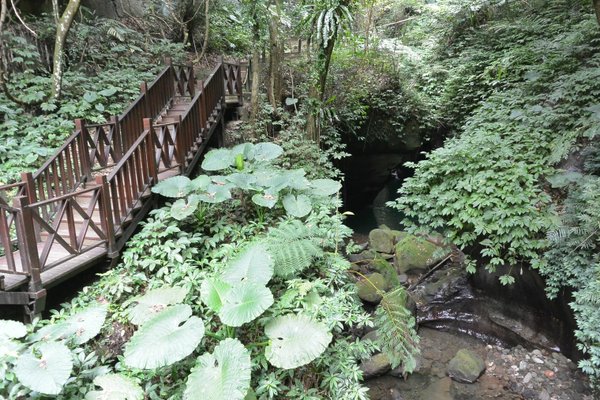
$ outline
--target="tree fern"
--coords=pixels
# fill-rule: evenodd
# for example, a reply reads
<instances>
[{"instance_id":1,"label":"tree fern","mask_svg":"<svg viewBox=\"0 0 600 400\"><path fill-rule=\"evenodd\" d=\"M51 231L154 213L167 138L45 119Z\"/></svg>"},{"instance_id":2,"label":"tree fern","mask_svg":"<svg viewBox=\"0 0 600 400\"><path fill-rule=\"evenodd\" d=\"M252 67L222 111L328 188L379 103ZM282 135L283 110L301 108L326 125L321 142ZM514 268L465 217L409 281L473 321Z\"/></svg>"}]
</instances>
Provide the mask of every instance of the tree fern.
<instances>
[{"instance_id":1,"label":"tree fern","mask_svg":"<svg viewBox=\"0 0 600 400\"><path fill-rule=\"evenodd\" d=\"M416 365L415 356L419 354L419 350L418 346L419 340L415 327L415 320L411 313L405 306L407 298L407 294L404 288L400 286L392 291L386 293L382 293L383 297L375 313L375 324L378 328L378 337L377 341L382 351L389 359L393 369L402 364L406 373L412 372Z\"/></svg>"},{"instance_id":2,"label":"tree fern","mask_svg":"<svg viewBox=\"0 0 600 400\"><path fill-rule=\"evenodd\" d=\"M311 265L314 259L323 256L323 249L318 245L318 240L314 235L313 230L308 226L297 220L293 220L270 230L267 240L267 244L270 252L273 255L275 275L286 278L307 268Z\"/></svg>"}]
</instances>

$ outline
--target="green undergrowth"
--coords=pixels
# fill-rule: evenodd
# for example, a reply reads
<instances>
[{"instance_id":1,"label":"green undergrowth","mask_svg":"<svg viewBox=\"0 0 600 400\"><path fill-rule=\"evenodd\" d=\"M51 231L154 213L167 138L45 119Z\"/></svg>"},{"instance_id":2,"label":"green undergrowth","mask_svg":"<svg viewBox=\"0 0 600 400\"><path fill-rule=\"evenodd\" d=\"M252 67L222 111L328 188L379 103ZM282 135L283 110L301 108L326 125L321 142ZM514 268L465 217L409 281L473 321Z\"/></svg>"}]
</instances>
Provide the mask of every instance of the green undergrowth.
<instances>
[{"instance_id":1,"label":"green undergrowth","mask_svg":"<svg viewBox=\"0 0 600 400\"><path fill-rule=\"evenodd\" d=\"M173 399L204 397L214 399L368 399L358 362L376 350L375 343L360 340L351 333L374 323L358 298L349 263L341 254L352 249L350 229L343 225L343 215L338 213L340 184L326 177L332 173L324 166L314 165L309 176L303 170L286 167L296 158L274 143L243 144L229 149L214 150L206 155L201 167L208 173L192 179L178 177L163 181L153 189L167 198L167 205L152 212L139 233L130 240L119 264L52 314L50 320L39 320L25 329L19 326L7 336L0 331L0 397L46 398L43 393L62 399L86 398ZM405 309L394 302L393 318L410 318ZM403 332L388 326L388 334L403 340ZM377 316L385 323L385 312ZM412 321L404 328L412 332Z\"/></svg>"},{"instance_id":2,"label":"green undergrowth","mask_svg":"<svg viewBox=\"0 0 600 400\"><path fill-rule=\"evenodd\" d=\"M164 57L169 56L177 61L185 58L182 46L149 37L128 28L117 21L85 17L82 21L75 23L68 37L66 60L67 68L63 78L63 94L60 101L48 101L51 84L50 72L51 67L40 53L38 47L23 37L7 31L3 32L5 43L14 55L8 67L10 71L8 89L22 104L15 103L0 92L0 183L8 183L18 180L21 172L32 170L41 165L74 130L74 119L81 118L92 123L104 122L111 116L120 114L139 93L141 81L151 82L164 65ZM40 46L49 45L54 41L53 21L48 17L29 23L37 33Z\"/></svg>"},{"instance_id":3,"label":"green undergrowth","mask_svg":"<svg viewBox=\"0 0 600 400\"><path fill-rule=\"evenodd\" d=\"M421 16L405 26L401 38L417 56L406 60L401 72L401 85L417 89L411 92L440 124L453 132L442 147L429 153L421 163L409 165L414 169L414 176L406 180L392 206L407 215L404 223L410 231L438 231L467 252L467 269L473 272L478 264L493 272L499 266L510 267L500 280L507 285L517 279L521 268L536 267L546 279L549 297L554 297L567 288L574 291L573 309L577 318L579 346L589 358L580 362L580 367L597 381L600 369L598 291L598 158L590 144L597 140L600 117L600 30L588 1L471 1L467 3L447 0L434 7L422 5Z\"/></svg>"}]
</instances>

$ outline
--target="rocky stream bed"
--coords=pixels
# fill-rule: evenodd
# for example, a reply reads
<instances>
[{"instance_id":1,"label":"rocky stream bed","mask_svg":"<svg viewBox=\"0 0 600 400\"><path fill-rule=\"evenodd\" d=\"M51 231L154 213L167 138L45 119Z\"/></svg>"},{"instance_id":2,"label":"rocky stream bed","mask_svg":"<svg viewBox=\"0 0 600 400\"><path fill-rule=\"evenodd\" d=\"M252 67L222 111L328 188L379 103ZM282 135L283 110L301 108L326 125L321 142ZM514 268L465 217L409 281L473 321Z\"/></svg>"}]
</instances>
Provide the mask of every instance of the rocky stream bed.
<instances>
[{"instance_id":1,"label":"rocky stream bed","mask_svg":"<svg viewBox=\"0 0 600 400\"><path fill-rule=\"evenodd\" d=\"M417 400L521 399L544 400L592 400L600 397L593 394L586 377L573 362L559 351L558 334L544 323L544 318L528 308L511 308L473 288L464 270L458 263L460 255L451 249L441 246L439 238L415 236L383 227L370 231L361 253L349 256L356 270L369 279L370 283L363 279L357 280L358 292L367 309L371 310L381 299L373 284L384 292L399 284L408 288L411 300L407 306L415 314L419 327L421 353L414 372L406 377L401 367L392 370L387 356L379 352L361 364L372 399ZM377 329L363 333L363 340L373 339L377 334Z\"/></svg>"}]
</instances>

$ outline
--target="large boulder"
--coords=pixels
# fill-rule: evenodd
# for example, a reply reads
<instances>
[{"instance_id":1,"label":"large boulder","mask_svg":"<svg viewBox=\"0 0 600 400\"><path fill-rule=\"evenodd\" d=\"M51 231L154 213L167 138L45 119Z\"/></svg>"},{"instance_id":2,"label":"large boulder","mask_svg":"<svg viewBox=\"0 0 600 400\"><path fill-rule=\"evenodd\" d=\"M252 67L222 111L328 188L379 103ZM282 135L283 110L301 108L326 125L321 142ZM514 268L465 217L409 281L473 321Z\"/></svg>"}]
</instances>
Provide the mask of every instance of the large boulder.
<instances>
[{"instance_id":1,"label":"large boulder","mask_svg":"<svg viewBox=\"0 0 600 400\"><path fill-rule=\"evenodd\" d=\"M390 288L395 287L400 285L400 281L397 274L396 269L391 263L381 257L377 257L370 263L370 267L375 270L383 276L387 283L387 287Z\"/></svg>"},{"instance_id":2,"label":"large boulder","mask_svg":"<svg viewBox=\"0 0 600 400\"><path fill-rule=\"evenodd\" d=\"M397 243L395 247L395 264L397 271L401 274L411 270L422 270L438 262L448 254L449 250L441 247L425 239L412 235L407 235Z\"/></svg>"},{"instance_id":3,"label":"large boulder","mask_svg":"<svg viewBox=\"0 0 600 400\"><path fill-rule=\"evenodd\" d=\"M393 253L394 249L394 244L393 240L394 238L390 230L382 229L372 229L369 234L369 245L370 249L382 253Z\"/></svg>"},{"instance_id":4,"label":"large boulder","mask_svg":"<svg viewBox=\"0 0 600 400\"><path fill-rule=\"evenodd\" d=\"M380 273L376 273L365 275L366 279L362 279L357 282L357 292L359 297L364 301L371 303L378 303L381 301L382 297L380 293L385 291L389 288L385 279Z\"/></svg>"},{"instance_id":5,"label":"large boulder","mask_svg":"<svg viewBox=\"0 0 600 400\"><path fill-rule=\"evenodd\" d=\"M466 383L474 383L485 370L485 361L476 353L467 349L460 349L456 354L454 358L449 361L448 368L448 375L453 379L459 382Z\"/></svg>"},{"instance_id":6,"label":"large boulder","mask_svg":"<svg viewBox=\"0 0 600 400\"><path fill-rule=\"evenodd\" d=\"M365 360L361 363L360 368L363 373L363 378L366 379L385 374L387 372L391 369L391 363L386 355L382 353L374 354L370 359Z\"/></svg>"}]
</instances>

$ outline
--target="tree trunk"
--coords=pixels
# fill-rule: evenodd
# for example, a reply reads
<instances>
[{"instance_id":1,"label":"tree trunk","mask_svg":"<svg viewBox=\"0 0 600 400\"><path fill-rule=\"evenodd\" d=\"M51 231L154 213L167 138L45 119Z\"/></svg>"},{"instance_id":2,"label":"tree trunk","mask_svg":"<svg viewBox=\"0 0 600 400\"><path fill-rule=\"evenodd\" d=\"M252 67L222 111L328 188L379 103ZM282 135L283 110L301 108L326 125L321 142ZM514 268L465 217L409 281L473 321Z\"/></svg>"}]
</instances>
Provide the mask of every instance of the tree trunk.
<instances>
[{"instance_id":1,"label":"tree trunk","mask_svg":"<svg viewBox=\"0 0 600 400\"><path fill-rule=\"evenodd\" d=\"M205 27L204 38L201 52L197 59L198 59L199 62L204 56L206 52L208 46L209 30L209 10L210 0L205 0Z\"/></svg>"},{"instance_id":2,"label":"tree trunk","mask_svg":"<svg viewBox=\"0 0 600 400\"><path fill-rule=\"evenodd\" d=\"M593 5L596 16L596 18L599 25L600 23L600 0L593 0Z\"/></svg>"},{"instance_id":3,"label":"tree trunk","mask_svg":"<svg viewBox=\"0 0 600 400\"><path fill-rule=\"evenodd\" d=\"M271 17L269 20L269 38L270 48L269 71L269 76L268 95L270 104L274 109L280 106L282 87L281 60L283 53L283 47L279 32L281 5L281 0L275 0L276 11L276 16Z\"/></svg>"},{"instance_id":4,"label":"tree trunk","mask_svg":"<svg viewBox=\"0 0 600 400\"><path fill-rule=\"evenodd\" d=\"M329 68L337 36L337 30L329 40L326 47L320 52L319 57L320 58L319 63L323 63L319 72L319 80L320 100L323 101L325 96L325 91Z\"/></svg>"},{"instance_id":5,"label":"tree trunk","mask_svg":"<svg viewBox=\"0 0 600 400\"><path fill-rule=\"evenodd\" d=\"M372 23L373 9L374 5L373 1L370 5L368 13L366 29L365 30L365 45L364 49L365 53L368 51L369 47L370 33Z\"/></svg>"},{"instance_id":6,"label":"tree trunk","mask_svg":"<svg viewBox=\"0 0 600 400\"><path fill-rule=\"evenodd\" d=\"M258 23L254 21L253 28L253 35L255 43L252 53L252 73L251 102L251 120L255 121L258 115L259 107L260 74L260 49L258 45L260 41L260 27Z\"/></svg>"},{"instance_id":7,"label":"tree trunk","mask_svg":"<svg viewBox=\"0 0 600 400\"><path fill-rule=\"evenodd\" d=\"M80 4L80 0L70 0L64 12L57 22L54 53L53 63L51 98L56 99L60 98L62 87L62 79L64 71L64 48L68 32L72 24L72 22ZM55 15L59 14L57 7L54 11ZM57 6L57 2L53 2L53 6Z\"/></svg>"}]
</instances>

